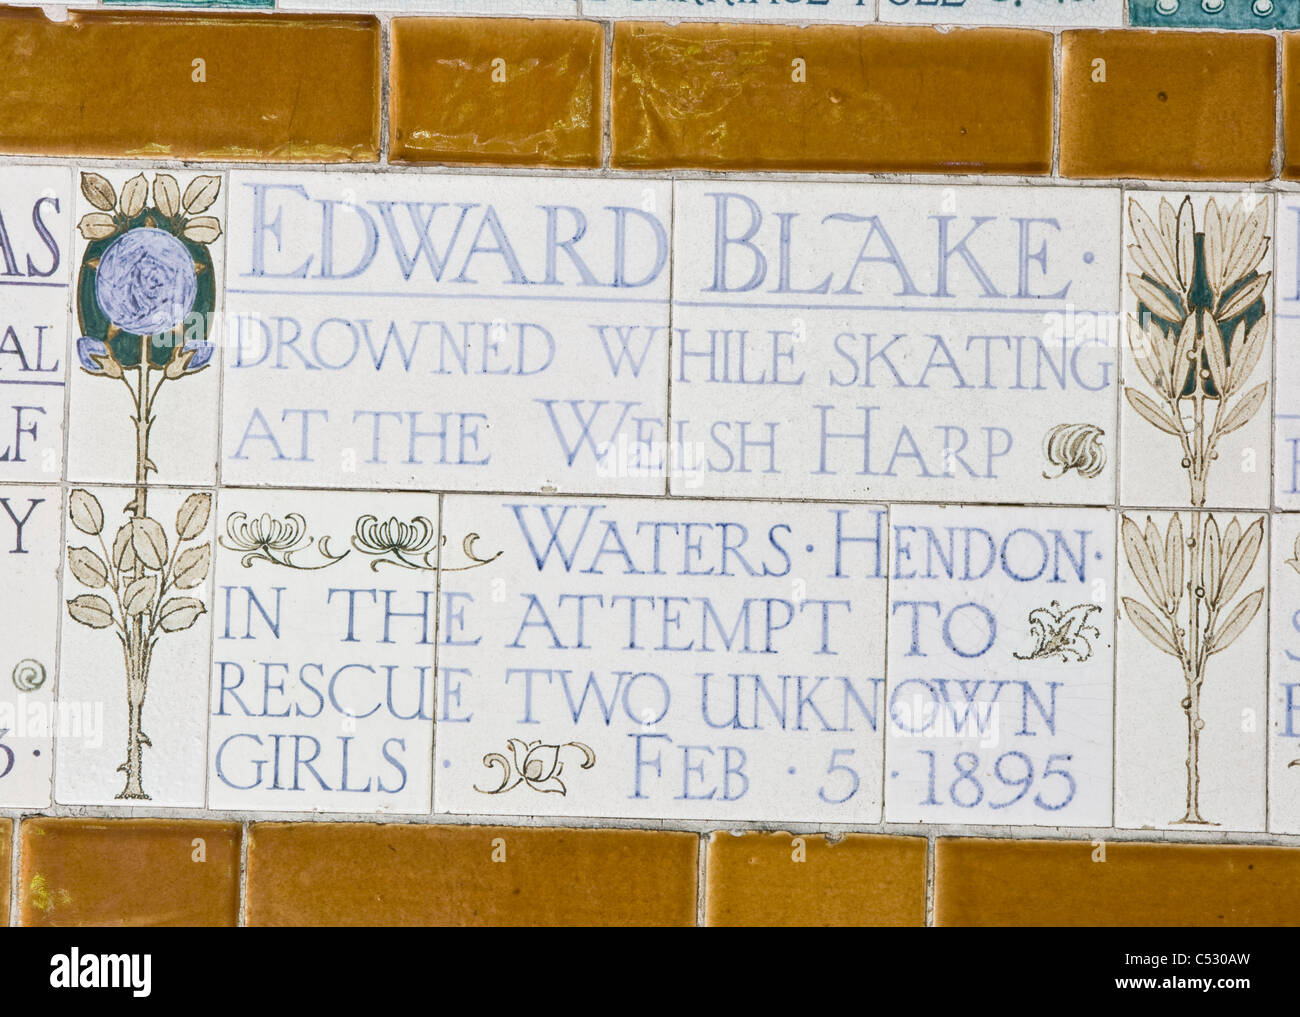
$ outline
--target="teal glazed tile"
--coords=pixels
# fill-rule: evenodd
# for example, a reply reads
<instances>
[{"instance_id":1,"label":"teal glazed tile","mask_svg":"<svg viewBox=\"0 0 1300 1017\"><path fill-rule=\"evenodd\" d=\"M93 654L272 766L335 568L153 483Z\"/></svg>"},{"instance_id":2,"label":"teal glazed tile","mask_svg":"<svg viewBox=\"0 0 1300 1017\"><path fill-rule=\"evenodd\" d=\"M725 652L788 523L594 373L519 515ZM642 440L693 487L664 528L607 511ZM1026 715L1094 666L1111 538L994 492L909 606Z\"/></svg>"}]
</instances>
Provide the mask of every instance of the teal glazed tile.
<instances>
[{"instance_id":1,"label":"teal glazed tile","mask_svg":"<svg viewBox=\"0 0 1300 1017\"><path fill-rule=\"evenodd\" d=\"M1203 28L1220 30L1241 29L1265 31L1294 29L1300 27L1300 0L1129 0L1129 23L1135 27Z\"/></svg>"}]
</instances>

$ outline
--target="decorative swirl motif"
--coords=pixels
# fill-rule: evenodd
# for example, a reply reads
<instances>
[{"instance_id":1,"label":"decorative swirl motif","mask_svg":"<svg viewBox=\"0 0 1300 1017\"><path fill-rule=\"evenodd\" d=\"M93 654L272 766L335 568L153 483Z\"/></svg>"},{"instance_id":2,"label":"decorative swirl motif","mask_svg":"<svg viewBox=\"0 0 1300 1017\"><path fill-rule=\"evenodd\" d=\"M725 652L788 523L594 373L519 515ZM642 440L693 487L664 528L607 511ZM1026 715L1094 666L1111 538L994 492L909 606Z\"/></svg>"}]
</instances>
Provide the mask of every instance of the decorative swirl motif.
<instances>
[{"instance_id":1,"label":"decorative swirl motif","mask_svg":"<svg viewBox=\"0 0 1300 1017\"><path fill-rule=\"evenodd\" d=\"M226 519L226 536L218 538L222 546L229 550L244 552L240 563L248 569L255 560L263 560L281 566L299 570L317 570L329 567L348 555L350 550L334 556L330 551L327 536L317 540L306 535L307 524L300 513L289 513L281 520L266 513L251 519L243 512L233 512ZM293 556L308 549L313 544L326 561L313 565L301 564L293 560Z\"/></svg>"},{"instance_id":2,"label":"decorative swirl motif","mask_svg":"<svg viewBox=\"0 0 1300 1017\"><path fill-rule=\"evenodd\" d=\"M15 666L12 673L12 680L15 687L20 691L26 692L38 689L44 684L47 675L44 665L37 660L28 658L19 661Z\"/></svg>"},{"instance_id":3,"label":"decorative swirl motif","mask_svg":"<svg viewBox=\"0 0 1300 1017\"><path fill-rule=\"evenodd\" d=\"M1106 465L1106 454L1100 438L1106 433L1100 426L1086 423L1073 424L1059 424L1049 430L1043 442L1044 455L1050 464L1058 468L1058 472L1050 474L1045 470L1042 475L1046 479L1057 479L1073 468L1082 476L1090 479L1098 477Z\"/></svg>"},{"instance_id":4,"label":"decorative swirl motif","mask_svg":"<svg viewBox=\"0 0 1300 1017\"><path fill-rule=\"evenodd\" d=\"M470 532L462 540L462 550L469 563L464 565L456 566L449 566L444 563L440 568L444 572L467 571L491 563L500 557L505 552L499 551L489 557L480 557L474 550L476 542L481 538L477 532ZM446 542L446 536L444 535L441 542L445 548Z\"/></svg>"},{"instance_id":5,"label":"decorative swirl motif","mask_svg":"<svg viewBox=\"0 0 1300 1017\"><path fill-rule=\"evenodd\" d=\"M483 764L490 769L501 768L501 780L496 788L474 788L479 792L493 795L507 792L523 783L533 790L545 793L567 794L567 787L560 778L564 766L559 757L563 749L574 748L583 754L579 767L585 770L593 768L596 762L596 755L589 746L576 741L560 744L545 744L539 740L530 742L512 738L508 740L509 757L501 753L488 753L483 758Z\"/></svg>"}]
</instances>

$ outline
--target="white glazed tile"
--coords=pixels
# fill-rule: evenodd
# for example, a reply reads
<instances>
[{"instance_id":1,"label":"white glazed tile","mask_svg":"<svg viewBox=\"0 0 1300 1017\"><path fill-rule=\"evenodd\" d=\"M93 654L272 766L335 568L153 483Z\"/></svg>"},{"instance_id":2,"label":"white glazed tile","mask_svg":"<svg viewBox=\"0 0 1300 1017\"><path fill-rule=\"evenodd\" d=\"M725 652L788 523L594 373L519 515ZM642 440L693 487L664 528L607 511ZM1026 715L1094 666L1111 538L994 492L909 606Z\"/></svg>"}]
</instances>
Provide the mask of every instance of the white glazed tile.
<instances>
[{"instance_id":1,"label":"white glazed tile","mask_svg":"<svg viewBox=\"0 0 1300 1017\"><path fill-rule=\"evenodd\" d=\"M1113 517L1107 510L898 506L891 507L889 662L885 800L887 821L1107 827L1111 820L1113 625L1108 606L1113 574Z\"/></svg>"},{"instance_id":2,"label":"white glazed tile","mask_svg":"<svg viewBox=\"0 0 1300 1017\"><path fill-rule=\"evenodd\" d=\"M646 500L554 500L450 495L444 499L434 811L479 814L874 823L880 820L884 639L886 513L883 507Z\"/></svg>"},{"instance_id":3,"label":"white glazed tile","mask_svg":"<svg viewBox=\"0 0 1300 1017\"><path fill-rule=\"evenodd\" d=\"M1117 310L1118 190L710 181L676 185L671 427L674 493L900 500L1021 501L1108 504L1113 500L1115 385L1113 334Z\"/></svg>"},{"instance_id":4,"label":"white glazed tile","mask_svg":"<svg viewBox=\"0 0 1300 1017\"><path fill-rule=\"evenodd\" d=\"M137 504L135 489L115 487L72 488L67 503L68 562L64 572L58 699L60 712L83 719L81 733L65 721L58 731L55 798L59 804L202 807L204 799L206 708L209 684L212 526L212 493L156 488L146 495L147 514L138 518L129 507ZM128 659L135 660L131 647L147 647L143 686L128 680ZM131 705L142 701L139 729L143 733L138 768L133 764ZM136 772L138 787L128 779Z\"/></svg>"},{"instance_id":5,"label":"white glazed tile","mask_svg":"<svg viewBox=\"0 0 1300 1017\"><path fill-rule=\"evenodd\" d=\"M1272 198L1265 194L1229 192L1212 195L1128 190L1124 196L1125 255L1123 372L1125 397L1121 399L1121 503L1128 505L1268 508L1271 449L1269 419L1272 315ZM1199 345L1208 306L1212 329L1219 330L1228 348L1224 360L1228 398L1193 399L1188 357L1181 354L1180 339ZM1207 359L1200 366L1203 389L1216 394L1217 390ZM1182 385L1169 367L1178 356ZM1171 388L1190 394L1172 401ZM1255 358L1238 354L1257 346Z\"/></svg>"},{"instance_id":6,"label":"white glazed tile","mask_svg":"<svg viewBox=\"0 0 1300 1017\"><path fill-rule=\"evenodd\" d=\"M73 217L70 171L59 167L0 166L0 400L0 482L56 481L62 476L64 393L67 376L67 342L69 286L72 275L71 228Z\"/></svg>"},{"instance_id":7,"label":"white glazed tile","mask_svg":"<svg viewBox=\"0 0 1300 1017\"><path fill-rule=\"evenodd\" d=\"M0 586L4 591L4 610L0 614L0 738L0 807L43 807L49 805L52 767L52 734L59 719L54 707L58 621L60 609L59 591L61 491L57 486L37 487L15 486L0 489Z\"/></svg>"},{"instance_id":8,"label":"white glazed tile","mask_svg":"<svg viewBox=\"0 0 1300 1017\"><path fill-rule=\"evenodd\" d=\"M1300 515L1286 513L1272 516L1272 552L1270 604L1269 705L1268 830L1277 833L1300 833Z\"/></svg>"},{"instance_id":9,"label":"white glazed tile","mask_svg":"<svg viewBox=\"0 0 1300 1017\"><path fill-rule=\"evenodd\" d=\"M1058 28L1067 27L1122 27L1124 13L1123 0L955 0L879 0L881 22L929 25L969 25L1016 26Z\"/></svg>"},{"instance_id":10,"label":"white glazed tile","mask_svg":"<svg viewBox=\"0 0 1300 1017\"><path fill-rule=\"evenodd\" d=\"M662 493L666 413L669 184L665 181L441 175L244 172L232 174L228 300L236 342L224 361L222 477L225 483L306 487Z\"/></svg>"},{"instance_id":11,"label":"white glazed tile","mask_svg":"<svg viewBox=\"0 0 1300 1017\"><path fill-rule=\"evenodd\" d=\"M651 20L656 19L679 20L703 20L722 23L788 22L865 23L873 21L876 0L582 0L583 17Z\"/></svg>"},{"instance_id":12,"label":"white glazed tile","mask_svg":"<svg viewBox=\"0 0 1300 1017\"><path fill-rule=\"evenodd\" d=\"M424 813L429 811L434 690L435 584L438 549L437 496L345 492L224 492L220 495L210 719L209 807L215 809Z\"/></svg>"},{"instance_id":13,"label":"white glazed tile","mask_svg":"<svg viewBox=\"0 0 1300 1017\"><path fill-rule=\"evenodd\" d=\"M180 357L193 344L192 364L207 364L165 379L163 370L149 370L146 395L152 420L146 457L155 466L147 471L148 482L206 487L215 481L221 344L222 285L226 187L224 175L168 170L79 169L76 173L77 198L76 279L73 298L68 443L68 479L77 483L134 483L137 478L137 430L138 370L129 367L118 378L103 370L93 356L100 350L82 338L103 339L105 333L86 318L84 310L98 306L125 333L135 321L138 328L171 329L163 321L176 321L181 333L165 332L158 356ZM95 231L133 211L130 232L118 234L111 247L88 252ZM105 269L114 249L128 242L137 246L117 258L117 297L106 297ZM89 173L108 181L111 192L95 187ZM187 228L186 249L175 230ZM176 192L170 193L160 180L173 182ZM170 225L162 209L176 212ZM217 228L223 232L213 240L207 240ZM191 276L184 258L195 267ZM84 307L78 295L85 288Z\"/></svg>"},{"instance_id":14,"label":"white glazed tile","mask_svg":"<svg viewBox=\"0 0 1300 1017\"><path fill-rule=\"evenodd\" d=\"M1274 489L1277 506L1287 510L1300 509L1300 194L1282 193L1277 196L1276 241L1276 277L1275 382L1275 438Z\"/></svg>"},{"instance_id":15,"label":"white glazed tile","mask_svg":"<svg viewBox=\"0 0 1300 1017\"><path fill-rule=\"evenodd\" d=\"M1265 817L1267 658L1267 618L1264 610L1269 562L1266 516L1243 513L1176 513L1177 527L1169 539L1174 514L1123 512L1117 549L1121 617L1117 637L1115 826L1182 829L1263 830ZM1199 714L1196 760L1189 773L1189 718L1184 702ZM1177 609L1171 615L1171 594L1178 590Z\"/></svg>"}]
</instances>

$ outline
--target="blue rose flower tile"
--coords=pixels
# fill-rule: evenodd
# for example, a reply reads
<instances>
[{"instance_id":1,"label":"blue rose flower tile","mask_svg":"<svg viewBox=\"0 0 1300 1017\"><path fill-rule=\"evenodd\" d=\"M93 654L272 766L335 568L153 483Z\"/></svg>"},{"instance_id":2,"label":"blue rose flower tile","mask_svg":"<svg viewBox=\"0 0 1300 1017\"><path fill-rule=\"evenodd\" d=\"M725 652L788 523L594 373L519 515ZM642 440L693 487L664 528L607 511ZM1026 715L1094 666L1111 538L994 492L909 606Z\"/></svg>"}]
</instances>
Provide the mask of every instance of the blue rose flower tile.
<instances>
[{"instance_id":1,"label":"blue rose flower tile","mask_svg":"<svg viewBox=\"0 0 1300 1017\"><path fill-rule=\"evenodd\" d=\"M213 496L211 491L74 486L69 489L66 507L67 561L62 596L58 706L61 717L81 717L81 728L60 722L54 799L61 804L202 807L204 795L212 597L211 573Z\"/></svg>"},{"instance_id":2,"label":"blue rose flower tile","mask_svg":"<svg viewBox=\"0 0 1300 1017\"><path fill-rule=\"evenodd\" d=\"M208 806L216 809L426 814L431 809L431 766L434 725L434 660L437 617L436 568L440 553L437 495L359 492L223 491L218 498L209 739Z\"/></svg>"},{"instance_id":3,"label":"blue rose flower tile","mask_svg":"<svg viewBox=\"0 0 1300 1017\"><path fill-rule=\"evenodd\" d=\"M73 257L71 249L73 213L70 171L59 167L0 166L0 482L50 482L59 480L63 470L64 400L68 371L67 346L68 312Z\"/></svg>"},{"instance_id":4,"label":"blue rose flower tile","mask_svg":"<svg viewBox=\"0 0 1300 1017\"><path fill-rule=\"evenodd\" d=\"M211 484L215 481L220 363L225 184L223 176L154 170L98 172L84 168L78 172L77 260L71 324L76 333L68 415L68 479L75 482Z\"/></svg>"}]
</instances>

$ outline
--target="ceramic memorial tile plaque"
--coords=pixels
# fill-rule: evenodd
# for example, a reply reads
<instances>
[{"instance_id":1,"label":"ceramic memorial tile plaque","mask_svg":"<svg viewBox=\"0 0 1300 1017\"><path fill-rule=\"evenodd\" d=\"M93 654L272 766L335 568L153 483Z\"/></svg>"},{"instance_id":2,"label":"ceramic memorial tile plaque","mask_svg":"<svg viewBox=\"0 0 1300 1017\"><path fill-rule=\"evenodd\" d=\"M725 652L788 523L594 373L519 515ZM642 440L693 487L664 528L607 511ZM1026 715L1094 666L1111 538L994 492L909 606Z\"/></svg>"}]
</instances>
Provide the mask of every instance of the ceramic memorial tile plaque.
<instances>
[{"instance_id":1,"label":"ceramic memorial tile plaque","mask_svg":"<svg viewBox=\"0 0 1300 1017\"><path fill-rule=\"evenodd\" d=\"M222 478L228 484L275 486L663 493L665 468L670 184L664 181L557 178L545 186L537 179L497 176L322 174L244 172L232 174L232 228L227 286L232 342L224 361Z\"/></svg>"},{"instance_id":2,"label":"ceramic memorial tile plaque","mask_svg":"<svg viewBox=\"0 0 1300 1017\"><path fill-rule=\"evenodd\" d=\"M1274 362L1274 434L1275 438L1274 495L1278 507L1288 510L1300 509L1300 358L1296 355L1300 347L1300 195L1282 193L1277 198L1277 252L1276 256L1277 346Z\"/></svg>"},{"instance_id":3,"label":"ceramic memorial tile plaque","mask_svg":"<svg viewBox=\"0 0 1300 1017\"><path fill-rule=\"evenodd\" d=\"M81 713L97 734L92 738L60 726L54 799L60 804L203 806L210 651L212 492L205 491L74 486L68 494L66 531L69 543L63 591L58 706L61 713Z\"/></svg>"},{"instance_id":4,"label":"ceramic memorial tile plaque","mask_svg":"<svg viewBox=\"0 0 1300 1017\"><path fill-rule=\"evenodd\" d=\"M959 187L710 181L677 184L671 389L672 491L678 494L1110 504L1114 498L1115 332L1117 306L1118 192L1110 189Z\"/></svg>"},{"instance_id":5,"label":"ceramic memorial tile plaque","mask_svg":"<svg viewBox=\"0 0 1300 1017\"><path fill-rule=\"evenodd\" d=\"M880 820L884 635L886 513L884 507L617 499L607 501L452 495L445 498L438 662L435 811L456 813L876 823Z\"/></svg>"},{"instance_id":6,"label":"ceramic memorial tile plaque","mask_svg":"<svg viewBox=\"0 0 1300 1017\"><path fill-rule=\"evenodd\" d=\"M1268 419L1272 320L1272 200L1255 192L1208 194L1125 192L1125 285L1126 337L1123 360L1121 503L1126 505L1268 507L1271 445Z\"/></svg>"},{"instance_id":7,"label":"ceramic memorial tile plaque","mask_svg":"<svg viewBox=\"0 0 1300 1017\"><path fill-rule=\"evenodd\" d=\"M1272 551L1269 632L1269 698L1268 830L1279 833L1300 833L1300 515L1285 513L1272 516Z\"/></svg>"},{"instance_id":8,"label":"ceramic memorial tile plaque","mask_svg":"<svg viewBox=\"0 0 1300 1017\"><path fill-rule=\"evenodd\" d=\"M435 577L438 557L437 496L343 492L225 491L220 495L213 638L208 806L215 809L425 813L429 812L434 690Z\"/></svg>"},{"instance_id":9,"label":"ceramic memorial tile plaque","mask_svg":"<svg viewBox=\"0 0 1300 1017\"><path fill-rule=\"evenodd\" d=\"M887 821L1106 827L1111 822L1113 626L1113 516L1108 510L897 506L891 508L888 728L885 754Z\"/></svg>"},{"instance_id":10,"label":"ceramic memorial tile plaque","mask_svg":"<svg viewBox=\"0 0 1300 1017\"><path fill-rule=\"evenodd\" d=\"M59 729L69 736L93 740L102 734L101 718L93 702L79 703L62 718L54 705L58 624L60 610L59 593L61 490L56 486L30 487L14 485L0 488L0 581L3 585L5 609L0 615L0 743L0 807L45 807L50 803L53 733Z\"/></svg>"},{"instance_id":11,"label":"ceramic memorial tile plaque","mask_svg":"<svg viewBox=\"0 0 1300 1017\"><path fill-rule=\"evenodd\" d=\"M78 170L77 275L73 314L77 368L70 379L68 477L71 481L211 485L216 479L219 368L221 335L220 300L224 222L225 177L184 171Z\"/></svg>"},{"instance_id":12,"label":"ceramic memorial tile plaque","mask_svg":"<svg viewBox=\"0 0 1300 1017\"><path fill-rule=\"evenodd\" d=\"M1141 513L1127 509L1120 514L1118 589L1123 610L1117 634L1115 826L1181 829L1260 830L1264 829L1268 645L1265 600L1269 567L1267 517L1227 512Z\"/></svg>"},{"instance_id":13,"label":"ceramic memorial tile plaque","mask_svg":"<svg viewBox=\"0 0 1300 1017\"><path fill-rule=\"evenodd\" d=\"M0 166L0 396L0 481L57 481L61 476L63 461L64 390L67 373L67 319L71 273L71 225L73 218L69 170L59 167Z\"/></svg>"},{"instance_id":14,"label":"ceramic memorial tile plaque","mask_svg":"<svg viewBox=\"0 0 1300 1017\"><path fill-rule=\"evenodd\" d=\"M879 18L883 22L943 25L989 25L1039 27L1119 27L1123 24L1124 0L900 0L880 0Z\"/></svg>"}]
</instances>

